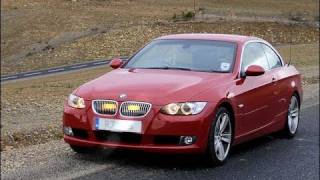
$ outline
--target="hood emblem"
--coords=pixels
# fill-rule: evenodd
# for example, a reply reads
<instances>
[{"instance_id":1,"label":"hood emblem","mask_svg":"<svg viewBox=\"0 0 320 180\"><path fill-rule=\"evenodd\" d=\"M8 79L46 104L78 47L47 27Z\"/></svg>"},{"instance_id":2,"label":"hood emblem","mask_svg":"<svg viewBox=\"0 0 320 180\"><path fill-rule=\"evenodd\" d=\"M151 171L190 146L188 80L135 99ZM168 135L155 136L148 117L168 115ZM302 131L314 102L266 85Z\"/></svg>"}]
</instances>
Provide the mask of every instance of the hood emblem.
<instances>
[{"instance_id":1,"label":"hood emblem","mask_svg":"<svg viewBox=\"0 0 320 180\"><path fill-rule=\"evenodd\" d=\"M119 97L121 99L125 99L127 96L127 94L120 94Z\"/></svg>"}]
</instances>

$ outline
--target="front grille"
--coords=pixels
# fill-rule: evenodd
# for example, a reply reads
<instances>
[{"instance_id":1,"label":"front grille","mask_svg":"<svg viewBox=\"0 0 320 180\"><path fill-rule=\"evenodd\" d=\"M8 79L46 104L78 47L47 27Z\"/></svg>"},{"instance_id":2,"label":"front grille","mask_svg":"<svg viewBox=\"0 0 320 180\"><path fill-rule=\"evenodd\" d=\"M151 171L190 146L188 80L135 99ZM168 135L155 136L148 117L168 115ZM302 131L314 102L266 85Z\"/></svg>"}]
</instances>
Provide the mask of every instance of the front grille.
<instances>
[{"instance_id":1,"label":"front grille","mask_svg":"<svg viewBox=\"0 0 320 180\"><path fill-rule=\"evenodd\" d=\"M141 134L130 133L126 133L112 132L103 130L99 130L94 132L96 139L100 141L112 142L119 143L137 144L138 144L141 142L142 136Z\"/></svg>"},{"instance_id":2,"label":"front grille","mask_svg":"<svg viewBox=\"0 0 320 180\"><path fill-rule=\"evenodd\" d=\"M94 100L92 103L92 107L94 112L98 114L111 115L115 115L117 111L117 106L118 106L116 101L108 100Z\"/></svg>"},{"instance_id":3,"label":"front grille","mask_svg":"<svg viewBox=\"0 0 320 180\"><path fill-rule=\"evenodd\" d=\"M151 104L143 102L126 101L128 102L122 102L120 109L120 113L122 116L135 117L142 117L146 115L150 110L151 108Z\"/></svg>"}]
</instances>

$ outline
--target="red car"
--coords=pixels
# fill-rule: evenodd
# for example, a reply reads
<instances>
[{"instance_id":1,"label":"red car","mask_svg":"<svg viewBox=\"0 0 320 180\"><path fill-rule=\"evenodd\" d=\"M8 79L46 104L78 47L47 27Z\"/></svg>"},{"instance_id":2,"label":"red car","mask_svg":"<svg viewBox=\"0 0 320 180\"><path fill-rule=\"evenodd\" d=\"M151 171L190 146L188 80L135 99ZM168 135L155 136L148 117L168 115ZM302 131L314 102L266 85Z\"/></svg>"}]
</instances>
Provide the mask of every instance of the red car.
<instances>
[{"instance_id":1,"label":"red car","mask_svg":"<svg viewBox=\"0 0 320 180\"><path fill-rule=\"evenodd\" d=\"M183 153L201 153L206 154L209 161L215 164L221 164L225 162L232 146L279 130L289 137L296 135L299 119L299 111L302 98L301 76L294 66L285 64L278 52L267 41L254 37L232 35L210 34L181 34L160 37L152 41L126 61L119 59L112 60L110 64L114 70L81 86L70 95L64 107L63 122L64 139L75 152L82 153L90 152L99 147L133 149L156 152Z\"/></svg>"}]
</instances>

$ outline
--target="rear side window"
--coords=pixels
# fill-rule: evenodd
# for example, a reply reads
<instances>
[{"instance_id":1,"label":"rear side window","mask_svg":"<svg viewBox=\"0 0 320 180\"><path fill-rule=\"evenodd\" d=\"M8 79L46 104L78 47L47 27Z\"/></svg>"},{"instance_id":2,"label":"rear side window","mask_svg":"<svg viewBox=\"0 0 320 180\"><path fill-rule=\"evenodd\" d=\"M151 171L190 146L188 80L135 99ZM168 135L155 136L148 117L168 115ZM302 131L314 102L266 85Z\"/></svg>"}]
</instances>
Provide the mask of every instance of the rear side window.
<instances>
[{"instance_id":1,"label":"rear side window","mask_svg":"<svg viewBox=\"0 0 320 180\"><path fill-rule=\"evenodd\" d=\"M270 48L270 47L264 44L261 44L264 49L265 52L269 63L271 69L279 67L283 66L282 65L281 61L279 57L274 51L274 50Z\"/></svg>"},{"instance_id":2,"label":"rear side window","mask_svg":"<svg viewBox=\"0 0 320 180\"><path fill-rule=\"evenodd\" d=\"M263 48L262 49L261 43L249 43L245 48L244 50L241 67L241 72L244 72L247 68L248 66L253 65L258 65L262 67L266 70L267 70L271 69L269 67L268 61Z\"/></svg>"}]
</instances>

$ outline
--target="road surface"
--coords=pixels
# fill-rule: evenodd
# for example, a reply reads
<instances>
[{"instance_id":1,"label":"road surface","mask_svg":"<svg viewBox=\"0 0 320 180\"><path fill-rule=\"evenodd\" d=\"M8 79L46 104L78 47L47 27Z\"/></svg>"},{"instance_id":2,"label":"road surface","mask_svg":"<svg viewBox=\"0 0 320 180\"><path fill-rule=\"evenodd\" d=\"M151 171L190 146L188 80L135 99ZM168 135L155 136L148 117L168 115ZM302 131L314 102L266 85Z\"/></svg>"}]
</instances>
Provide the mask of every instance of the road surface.
<instances>
[{"instance_id":1,"label":"road surface","mask_svg":"<svg viewBox=\"0 0 320 180\"><path fill-rule=\"evenodd\" d=\"M38 70L28 72L24 72L16 74L10 75L1 76L1 83L3 82L21 79L35 77L48 75L65 72L73 71L82 69L95 67L104 65L108 64L111 60L106 60L102 59L104 60L98 60L82 63L64 66L51 68L48 69ZM122 59L126 60L128 57L119 57Z\"/></svg>"}]
</instances>

